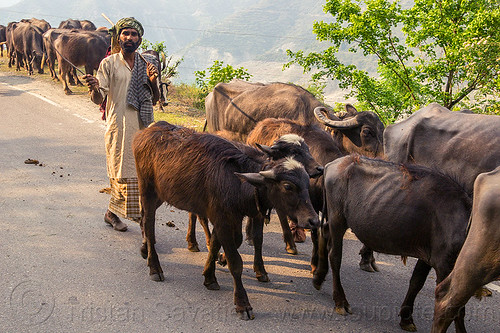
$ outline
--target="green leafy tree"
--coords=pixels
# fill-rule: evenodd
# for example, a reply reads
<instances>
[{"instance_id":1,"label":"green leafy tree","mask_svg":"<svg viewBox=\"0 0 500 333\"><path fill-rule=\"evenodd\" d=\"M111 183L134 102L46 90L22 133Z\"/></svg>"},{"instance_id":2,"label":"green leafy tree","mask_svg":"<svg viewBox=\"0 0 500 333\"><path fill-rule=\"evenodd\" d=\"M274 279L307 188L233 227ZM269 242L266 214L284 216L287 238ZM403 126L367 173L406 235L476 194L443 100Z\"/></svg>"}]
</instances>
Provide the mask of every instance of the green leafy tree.
<instances>
[{"instance_id":1,"label":"green leafy tree","mask_svg":"<svg viewBox=\"0 0 500 333\"><path fill-rule=\"evenodd\" d=\"M349 96L354 96L364 108L376 112L386 124L392 122L404 113L410 113L431 102L437 102L450 109L466 107L475 111L481 109L493 112L499 108L500 32L500 6L498 0L415 0L412 7L403 9L398 1L380 0L327 0L323 10L333 16L333 22L315 22L313 30L319 41L328 41L332 45L323 51L306 54L302 51L286 51L292 59L285 67L297 62L306 71L318 69L313 78L325 78L337 80L340 88L350 90ZM341 62L338 57L339 50L346 47L351 52L376 57L378 63L376 76L359 69L354 65Z\"/></svg>"},{"instance_id":2,"label":"green leafy tree","mask_svg":"<svg viewBox=\"0 0 500 333\"><path fill-rule=\"evenodd\" d=\"M223 66L225 62L216 60L211 67L206 70L194 72L195 76L195 84L200 90L199 98L196 107L200 108L204 108L204 99L217 83L224 82L229 82L233 79L239 79L248 81L252 76L244 67L235 68L230 65Z\"/></svg>"}]
</instances>

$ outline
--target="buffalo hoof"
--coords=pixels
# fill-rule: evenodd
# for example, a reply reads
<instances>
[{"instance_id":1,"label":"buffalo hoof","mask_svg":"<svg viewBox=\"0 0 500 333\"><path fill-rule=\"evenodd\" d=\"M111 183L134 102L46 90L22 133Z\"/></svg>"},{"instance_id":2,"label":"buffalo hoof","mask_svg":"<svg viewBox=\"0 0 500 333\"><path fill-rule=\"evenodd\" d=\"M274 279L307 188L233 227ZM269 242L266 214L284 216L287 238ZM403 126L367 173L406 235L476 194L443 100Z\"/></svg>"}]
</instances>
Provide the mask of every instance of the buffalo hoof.
<instances>
[{"instance_id":1,"label":"buffalo hoof","mask_svg":"<svg viewBox=\"0 0 500 333\"><path fill-rule=\"evenodd\" d=\"M236 312L239 314L239 318L246 321L249 320L253 320L255 317L253 313L252 309L245 309L247 310Z\"/></svg>"},{"instance_id":2,"label":"buffalo hoof","mask_svg":"<svg viewBox=\"0 0 500 333\"><path fill-rule=\"evenodd\" d=\"M154 281L159 282L164 281L164 277L163 273L152 273L154 274L150 274L150 279Z\"/></svg>"},{"instance_id":3,"label":"buffalo hoof","mask_svg":"<svg viewBox=\"0 0 500 333\"><path fill-rule=\"evenodd\" d=\"M72 93L72 91L68 89L63 91L65 92L66 95L71 95Z\"/></svg>"},{"instance_id":4,"label":"buffalo hoof","mask_svg":"<svg viewBox=\"0 0 500 333\"><path fill-rule=\"evenodd\" d=\"M298 250L297 249L294 245L293 247L288 245L287 244L286 251L287 253L292 255L296 255L298 254Z\"/></svg>"},{"instance_id":5,"label":"buffalo hoof","mask_svg":"<svg viewBox=\"0 0 500 333\"><path fill-rule=\"evenodd\" d=\"M474 295L477 299L481 300L483 296L484 297L488 297L492 296L492 291L487 288L483 286L476 291Z\"/></svg>"},{"instance_id":6,"label":"buffalo hoof","mask_svg":"<svg viewBox=\"0 0 500 333\"><path fill-rule=\"evenodd\" d=\"M224 253L219 253L217 261L217 263L223 267L227 265L227 260Z\"/></svg>"},{"instance_id":7,"label":"buffalo hoof","mask_svg":"<svg viewBox=\"0 0 500 333\"><path fill-rule=\"evenodd\" d=\"M319 277L315 274L313 276L312 282L315 289L320 290L323 282L325 280Z\"/></svg>"},{"instance_id":8,"label":"buffalo hoof","mask_svg":"<svg viewBox=\"0 0 500 333\"><path fill-rule=\"evenodd\" d=\"M198 244L188 244L188 250L191 252L200 252L200 250L198 246Z\"/></svg>"},{"instance_id":9,"label":"buffalo hoof","mask_svg":"<svg viewBox=\"0 0 500 333\"><path fill-rule=\"evenodd\" d=\"M141 249L140 247L140 252L143 259L147 259L148 255L148 252L146 244L142 244Z\"/></svg>"},{"instance_id":10,"label":"buffalo hoof","mask_svg":"<svg viewBox=\"0 0 500 333\"><path fill-rule=\"evenodd\" d=\"M256 277L259 282L269 282L270 280L267 274L266 272L266 274L258 275Z\"/></svg>"},{"instance_id":11,"label":"buffalo hoof","mask_svg":"<svg viewBox=\"0 0 500 333\"><path fill-rule=\"evenodd\" d=\"M218 283L216 282L218 281L213 281L211 282L204 282L204 286L209 290L220 290L220 287Z\"/></svg>"},{"instance_id":12,"label":"buffalo hoof","mask_svg":"<svg viewBox=\"0 0 500 333\"><path fill-rule=\"evenodd\" d=\"M417 327L416 326L413 322L407 323L402 323L401 321L400 326L401 328L406 331L411 332L415 332L417 331Z\"/></svg>"},{"instance_id":13,"label":"buffalo hoof","mask_svg":"<svg viewBox=\"0 0 500 333\"><path fill-rule=\"evenodd\" d=\"M365 262L361 261L359 265L361 270L363 270L367 272L378 272L379 270L375 262Z\"/></svg>"},{"instance_id":14,"label":"buffalo hoof","mask_svg":"<svg viewBox=\"0 0 500 333\"><path fill-rule=\"evenodd\" d=\"M351 308L349 304L347 304L343 306L336 306L335 309L336 313L340 315L346 316L348 314L352 314L352 312Z\"/></svg>"}]
</instances>

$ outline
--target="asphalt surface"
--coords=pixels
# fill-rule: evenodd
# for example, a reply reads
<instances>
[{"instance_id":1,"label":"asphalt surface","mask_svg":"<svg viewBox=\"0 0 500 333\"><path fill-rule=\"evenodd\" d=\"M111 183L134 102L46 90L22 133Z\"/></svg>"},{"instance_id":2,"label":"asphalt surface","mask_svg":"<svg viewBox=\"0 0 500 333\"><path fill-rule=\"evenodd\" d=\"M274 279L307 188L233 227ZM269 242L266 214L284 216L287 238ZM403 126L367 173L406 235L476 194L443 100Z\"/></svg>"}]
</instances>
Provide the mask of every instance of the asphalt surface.
<instances>
[{"instance_id":1,"label":"asphalt surface","mask_svg":"<svg viewBox=\"0 0 500 333\"><path fill-rule=\"evenodd\" d=\"M60 85L33 79L0 73L0 272L0 332L292 332L403 332L399 327L399 307L404 297L415 260L410 259L405 267L399 257L376 254L380 273L365 273L358 268L360 243L351 235L345 237L341 279L354 314L344 317L334 313L330 273L320 292L313 288L309 271L311 244L309 233L305 243L298 244L299 256L286 255L279 225L275 216L265 229L263 254L271 282L261 283L256 280L252 268L253 248L244 243L240 248L244 263L243 281L255 313L255 321L240 321L234 312L231 276L226 267L218 267L216 272L221 291L209 291L203 285L202 270L207 253L202 230L198 225L197 236L202 252L190 253L186 247L187 213L165 205L159 208L157 214L157 250L165 275L164 283L149 280L147 264L138 253L141 241L140 227L128 220L129 231L122 233L113 230L102 221L110 197L98 191L107 186L103 137L104 127L97 108L85 95L64 96ZM489 284L494 296L481 300L471 299L467 305L466 326L470 332L499 332L500 312L500 282ZM433 271L416 300L414 318L420 333L429 331L432 319L435 276ZM24 164L27 159L38 160L39 164Z\"/></svg>"}]
</instances>

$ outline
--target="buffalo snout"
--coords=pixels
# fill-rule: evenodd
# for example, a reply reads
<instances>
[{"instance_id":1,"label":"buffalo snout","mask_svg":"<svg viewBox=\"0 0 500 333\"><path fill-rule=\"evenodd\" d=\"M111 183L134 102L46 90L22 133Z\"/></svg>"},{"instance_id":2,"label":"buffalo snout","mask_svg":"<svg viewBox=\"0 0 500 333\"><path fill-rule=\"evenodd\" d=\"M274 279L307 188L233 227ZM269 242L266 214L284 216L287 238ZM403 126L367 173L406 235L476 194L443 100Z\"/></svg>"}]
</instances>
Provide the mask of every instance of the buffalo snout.
<instances>
[{"instance_id":1,"label":"buffalo snout","mask_svg":"<svg viewBox=\"0 0 500 333\"><path fill-rule=\"evenodd\" d=\"M317 178L323 175L324 169L324 167L322 166L317 166L314 170L309 176L311 177L309 178Z\"/></svg>"}]
</instances>

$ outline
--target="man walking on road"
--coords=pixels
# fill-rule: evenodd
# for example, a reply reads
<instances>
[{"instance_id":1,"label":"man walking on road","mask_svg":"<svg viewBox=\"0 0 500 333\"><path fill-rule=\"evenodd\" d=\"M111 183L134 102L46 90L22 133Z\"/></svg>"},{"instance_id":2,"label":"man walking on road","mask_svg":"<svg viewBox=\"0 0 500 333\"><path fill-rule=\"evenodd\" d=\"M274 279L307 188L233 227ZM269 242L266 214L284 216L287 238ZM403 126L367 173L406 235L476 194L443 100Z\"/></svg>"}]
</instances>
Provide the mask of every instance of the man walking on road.
<instances>
[{"instance_id":1,"label":"man walking on road","mask_svg":"<svg viewBox=\"0 0 500 333\"><path fill-rule=\"evenodd\" d=\"M132 150L132 139L137 131L146 127L154 121L153 112L153 106L160 96L157 84L158 69L159 65L154 57L140 56L136 51L141 43L144 30L141 25L134 17L120 19L109 31L112 37L112 54L101 61L96 77L89 74L83 76L90 90L91 100L98 105L107 97L105 116L106 120L105 145L106 152L107 174L110 180L111 192L111 198L104 218L105 222L111 225L116 231L127 231L127 225L121 221L120 217L135 221L140 221L140 208L138 184L134 158Z\"/></svg>"}]
</instances>

